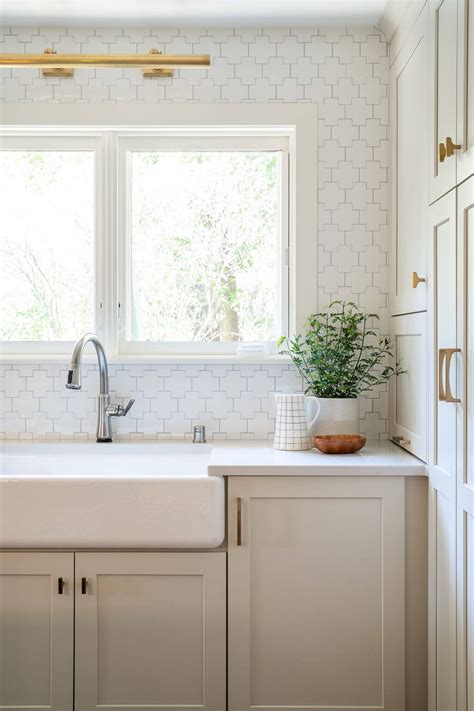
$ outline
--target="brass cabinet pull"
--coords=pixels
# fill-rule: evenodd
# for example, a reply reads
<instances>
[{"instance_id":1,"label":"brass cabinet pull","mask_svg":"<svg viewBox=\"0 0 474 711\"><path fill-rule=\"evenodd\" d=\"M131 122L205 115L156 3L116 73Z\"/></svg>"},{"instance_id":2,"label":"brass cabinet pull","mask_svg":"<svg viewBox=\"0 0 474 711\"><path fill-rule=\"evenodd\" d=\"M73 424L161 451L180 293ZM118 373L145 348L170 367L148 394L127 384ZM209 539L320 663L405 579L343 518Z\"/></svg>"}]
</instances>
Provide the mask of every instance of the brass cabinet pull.
<instances>
[{"instance_id":1,"label":"brass cabinet pull","mask_svg":"<svg viewBox=\"0 0 474 711\"><path fill-rule=\"evenodd\" d=\"M458 150L462 148L462 144L454 144L451 138L452 137L447 137L446 140L446 155L447 157L451 157L454 153L455 150Z\"/></svg>"},{"instance_id":2,"label":"brass cabinet pull","mask_svg":"<svg viewBox=\"0 0 474 711\"><path fill-rule=\"evenodd\" d=\"M398 444L407 446L411 444L411 440L407 439L403 436L395 435L392 436L392 441Z\"/></svg>"},{"instance_id":3,"label":"brass cabinet pull","mask_svg":"<svg viewBox=\"0 0 474 711\"><path fill-rule=\"evenodd\" d=\"M81 580L81 594L85 595L87 592L87 579L86 577L82 577Z\"/></svg>"},{"instance_id":4,"label":"brass cabinet pull","mask_svg":"<svg viewBox=\"0 0 474 711\"><path fill-rule=\"evenodd\" d=\"M441 163L445 161L447 150L446 152L446 147L443 142L440 142L439 145L439 162Z\"/></svg>"},{"instance_id":5,"label":"brass cabinet pull","mask_svg":"<svg viewBox=\"0 0 474 711\"><path fill-rule=\"evenodd\" d=\"M453 397L451 390L450 375L451 360L454 353L458 353L462 350L458 348L447 348L446 351L446 363L445 368L446 376L445 374L446 390L445 401L451 403L460 403L461 399Z\"/></svg>"},{"instance_id":6,"label":"brass cabinet pull","mask_svg":"<svg viewBox=\"0 0 474 711\"><path fill-rule=\"evenodd\" d=\"M446 349L439 349L438 372L438 397L439 401L446 401L446 393L444 388L443 379L443 367L444 361L446 357Z\"/></svg>"},{"instance_id":7,"label":"brass cabinet pull","mask_svg":"<svg viewBox=\"0 0 474 711\"><path fill-rule=\"evenodd\" d=\"M60 577L58 579L58 594L61 595L62 595L64 591L64 587L67 581L64 578Z\"/></svg>"},{"instance_id":8,"label":"brass cabinet pull","mask_svg":"<svg viewBox=\"0 0 474 711\"><path fill-rule=\"evenodd\" d=\"M237 506L237 546L242 546L242 527L241 523L242 515L242 501L241 497L237 497L237 502L236 500Z\"/></svg>"},{"instance_id":9,"label":"brass cabinet pull","mask_svg":"<svg viewBox=\"0 0 474 711\"><path fill-rule=\"evenodd\" d=\"M415 270L412 274L412 288L416 289L419 283L423 283L426 282L426 278L422 277L419 276Z\"/></svg>"}]
</instances>

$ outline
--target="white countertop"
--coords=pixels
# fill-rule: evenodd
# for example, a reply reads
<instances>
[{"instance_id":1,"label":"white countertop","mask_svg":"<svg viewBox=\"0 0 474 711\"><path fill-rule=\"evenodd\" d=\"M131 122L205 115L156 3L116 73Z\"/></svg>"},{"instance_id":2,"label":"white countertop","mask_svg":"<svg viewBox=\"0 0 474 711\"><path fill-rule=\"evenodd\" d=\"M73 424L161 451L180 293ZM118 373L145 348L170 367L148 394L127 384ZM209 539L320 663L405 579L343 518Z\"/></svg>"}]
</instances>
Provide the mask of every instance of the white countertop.
<instances>
[{"instance_id":1,"label":"white countertop","mask_svg":"<svg viewBox=\"0 0 474 711\"><path fill-rule=\"evenodd\" d=\"M285 476L289 475L310 476L338 475L344 476L426 476L427 468L425 464L393 443L368 442L364 448L355 454L337 455L323 454L316 450L296 452L274 450L269 441L216 441L201 445L187 442L151 441L115 442L111 444L60 442L0 443L0 480L36 478L85 479L151 479L184 477L265 476Z\"/></svg>"},{"instance_id":2,"label":"white countertop","mask_svg":"<svg viewBox=\"0 0 474 711\"><path fill-rule=\"evenodd\" d=\"M427 476L427 467L423 462L391 442L381 444L370 442L361 450L355 454L335 455L324 454L315 449L301 452L280 451L275 449L267 442L239 442L234 444L228 443L213 444L208 464L208 473L212 476L285 476L289 475L310 476L338 475L343 476Z\"/></svg>"}]
</instances>

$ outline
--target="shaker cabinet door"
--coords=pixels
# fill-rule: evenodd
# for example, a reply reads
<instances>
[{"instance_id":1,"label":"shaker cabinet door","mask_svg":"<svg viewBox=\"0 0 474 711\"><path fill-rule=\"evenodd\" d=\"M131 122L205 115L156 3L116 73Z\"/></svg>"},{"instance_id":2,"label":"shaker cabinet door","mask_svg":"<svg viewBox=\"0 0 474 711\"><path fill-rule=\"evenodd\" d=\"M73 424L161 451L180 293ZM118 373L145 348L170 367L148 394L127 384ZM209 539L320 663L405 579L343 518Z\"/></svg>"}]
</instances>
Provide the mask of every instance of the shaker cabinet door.
<instances>
[{"instance_id":1,"label":"shaker cabinet door","mask_svg":"<svg viewBox=\"0 0 474 711\"><path fill-rule=\"evenodd\" d=\"M458 237L458 322L462 325L459 345L463 356L458 375L458 390L461 402L458 406L457 516L457 596L458 631L457 648L458 670L458 710L471 711L474 704L474 176L458 187L457 215Z\"/></svg>"},{"instance_id":2,"label":"shaker cabinet door","mask_svg":"<svg viewBox=\"0 0 474 711\"><path fill-rule=\"evenodd\" d=\"M80 553L76 555L76 608L75 711L92 711L103 708L113 711L140 711L144 709L219 711L225 710L226 656L226 562L224 553Z\"/></svg>"},{"instance_id":3,"label":"shaker cabinet door","mask_svg":"<svg viewBox=\"0 0 474 711\"><path fill-rule=\"evenodd\" d=\"M391 70L392 192L391 258L390 283L391 312L395 315L426 310L426 225L429 190L428 159L428 137L426 129L428 118L428 12L424 9Z\"/></svg>"},{"instance_id":4,"label":"shaker cabinet door","mask_svg":"<svg viewBox=\"0 0 474 711\"><path fill-rule=\"evenodd\" d=\"M458 0L430 0L429 8L430 18L430 102L430 202L434 202L456 185L456 171L457 149L453 147L460 144L457 125L457 70Z\"/></svg>"},{"instance_id":5,"label":"shaker cabinet door","mask_svg":"<svg viewBox=\"0 0 474 711\"><path fill-rule=\"evenodd\" d=\"M430 357L430 465L429 469L430 491L429 555L430 559L429 602L429 709L448 711L456 708L456 473L457 459L456 446L458 407L458 379L460 359L456 319L457 287L456 238L456 193L452 191L430 207L430 248L432 265L430 275L432 303L431 308L430 341L433 345Z\"/></svg>"},{"instance_id":6,"label":"shaker cabinet door","mask_svg":"<svg viewBox=\"0 0 474 711\"><path fill-rule=\"evenodd\" d=\"M461 147L457 152L457 183L459 184L470 176L474 174L474 0L458 0L458 95L457 116L458 130L457 134Z\"/></svg>"},{"instance_id":7,"label":"shaker cabinet door","mask_svg":"<svg viewBox=\"0 0 474 711\"><path fill-rule=\"evenodd\" d=\"M338 711L345 709L399 711L405 707L404 676L404 481L399 478L343 477L229 477L228 497L228 711L240 711L261 708L267 711L311 709Z\"/></svg>"},{"instance_id":8,"label":"shaker cabinet door","mask_svg":"<svg viewBox=\"0 0 474 711\"><path fill-rule=\"evenodd\" d=\"M74 553L10 552L0 552L0 708L4 711L46 709L53 711L73 711L73 625L74 603Z\"/></svg>"},{"instance_id":9,"label":"shaker cabinet door","mask_svg":"<svg viewBox=\"0 0 474 711\"><path fill-rule=\"evenodd\" d=\"M423 460L427 462L427 378L426 365L427 359L426 312L396 316L391 319L391 334L394 341L395 355L396 359L401 361L401 366L405 372L399 376L391 379L390 388L390 438L404 448Z\"/></svg>"}]
</instances>

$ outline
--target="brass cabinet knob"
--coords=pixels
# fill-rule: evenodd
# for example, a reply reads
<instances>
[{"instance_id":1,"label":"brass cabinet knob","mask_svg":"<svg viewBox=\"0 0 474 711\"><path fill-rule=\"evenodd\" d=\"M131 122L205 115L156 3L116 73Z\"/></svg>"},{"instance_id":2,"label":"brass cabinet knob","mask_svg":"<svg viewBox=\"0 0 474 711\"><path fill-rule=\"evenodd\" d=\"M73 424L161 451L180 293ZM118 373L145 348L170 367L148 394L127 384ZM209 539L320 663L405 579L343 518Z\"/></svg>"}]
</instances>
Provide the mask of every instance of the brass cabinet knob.
<instances>
[{"instance_id":1,"label":"brass cabinet knob","mask_svg":"<svg viewBox=\"0 0 474 711\"><path fill-rule=\"evenodd\" d=\"M452 137L447 137L446 140L446 156L450 158L453 154L455 150L458 150L462 148L462 144L454 144L451 138Z\"/></svg>"},{"instance_id":2,"label":"brass cabinet knob","mask_svg":"<svg viewBox=\"0 0 474 711\"><path fill-rule=\"evenodd\" d=\"M412 274L412 288L416 289L419 283L421 283L426 282L426 278L420 277L415 270Z\"/></svg>"},{"instance_id":3,"label":"brass cabinet knob","mask_svg":"<svg viewBox=\"0 0 474 711\"><path fill-rule=\"evenodd\" d=\"M441 142L440 144L439 142L439 161L440 163L444 162L444 161L446 157L446 153L447 153L445 144Z\"/></svg>"}]
</instances>

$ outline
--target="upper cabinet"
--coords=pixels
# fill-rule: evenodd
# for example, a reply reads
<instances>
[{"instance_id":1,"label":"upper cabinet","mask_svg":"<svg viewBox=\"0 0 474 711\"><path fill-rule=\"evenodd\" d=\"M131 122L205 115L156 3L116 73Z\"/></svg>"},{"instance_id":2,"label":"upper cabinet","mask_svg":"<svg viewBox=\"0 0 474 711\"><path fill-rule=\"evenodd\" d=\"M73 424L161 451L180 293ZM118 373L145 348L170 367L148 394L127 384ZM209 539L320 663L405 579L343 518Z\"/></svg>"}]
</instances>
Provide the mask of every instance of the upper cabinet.
<instances>
[{"instance_id":1,"label":"upper cabinet","mask_svg":"<svg viewBox=\"0 0 474 711\"><path fill-rule=\"evenodd\" d=\"M432 110L430 114L431 119L430 146L430 202L434 201L456 185L456 162L454 145L458 146L456 105L457 99L457 0L431 0L429 7L430 21L430 57L431 91L430 98Z\"/></svg>"},{"instance_id":2,"label":"upper cabinet","mask_svg":"<svg viewBox=\"0 0 474 711\"><path fill-rule=\"evenodd\" d=\"M473 172L474 141L473 78L473 53L468 51L473 41L473 22L474 0L430 0L429 7L430 59L430 101L431 105L430 118L430 203L434 202Z\"/></svg>"},{"instance_id":3,"label":"upper cabinet","mask_svg":"<svg viewBox=\"0 0 474 711\"><path fill-rule=\"evenodd\" d=\"M391 77L392 183L391 307L392 315L426 310L426 225L428 201L428 138L426 130L428 119L428 14L425 8L392 67Z\"/></svg>"},{"instance_id":4,"label":"upper cabinet","mask_svg":"<svg viewBox=\"0 0 474 711\"><path fill-rule=\"evenodd\" d=\"M457 155L457 180L458 184L474 173L474 0L458 0L458 88L457 119L458 135L463 148Z\"/></svg>"}]
</instances>

